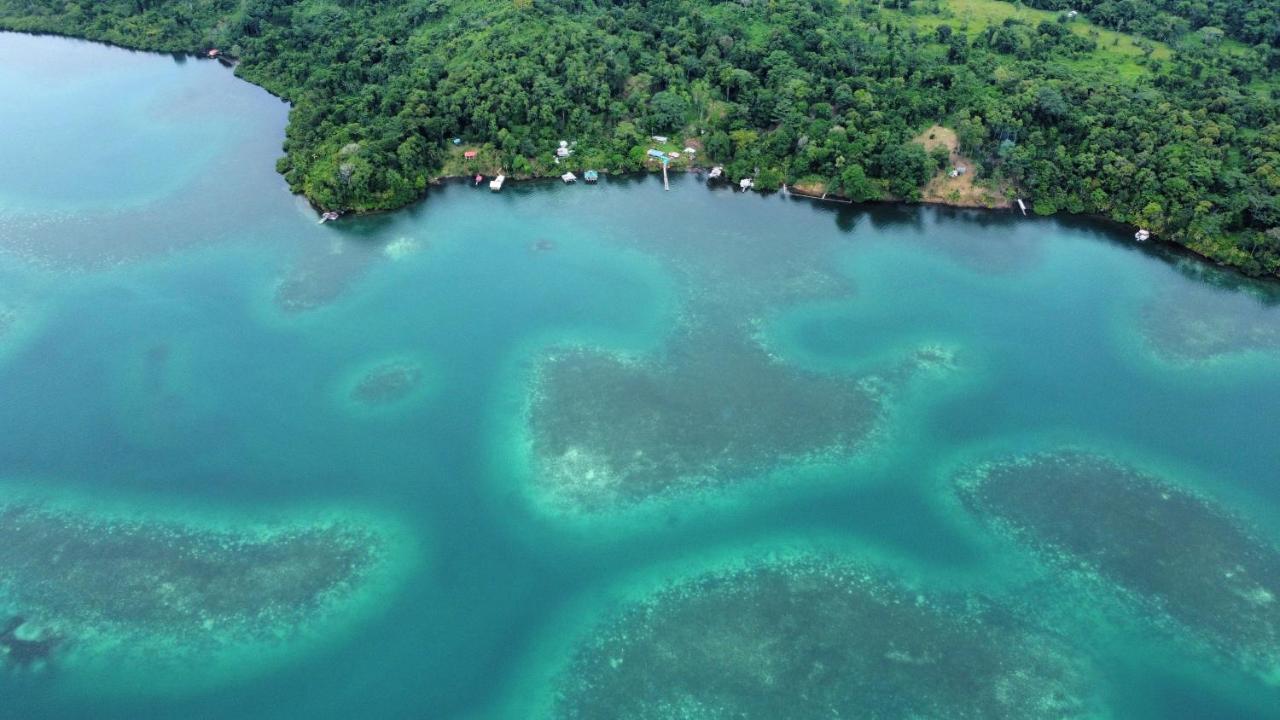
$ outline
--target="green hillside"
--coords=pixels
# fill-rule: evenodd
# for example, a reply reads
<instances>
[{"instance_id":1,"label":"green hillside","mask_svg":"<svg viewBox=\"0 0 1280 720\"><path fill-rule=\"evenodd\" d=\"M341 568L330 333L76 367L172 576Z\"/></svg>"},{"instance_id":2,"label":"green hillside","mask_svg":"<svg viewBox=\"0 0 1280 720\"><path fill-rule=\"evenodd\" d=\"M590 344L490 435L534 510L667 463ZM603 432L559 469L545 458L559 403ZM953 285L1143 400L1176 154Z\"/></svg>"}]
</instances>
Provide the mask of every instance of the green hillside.
<instances>
[{"instance_id":1,"label":"green hillside","mask_svg":"<svg viewBox=\"0 0 1280 720\"><path fill-rule=\"evenodd\" d=\"M435 176L500 170L516 176L559 174L566 169L641 170L654 133L701 148L700 160L722 163L733 178L753 176L762 189L798 181L858 200L921 198L921 188L951 161L942 147L931 153L910 140L935 123L952 129L980 184L1026 196L1038 212L1091 213L1130 223L1254 274L1280 274L1280 103L1275 96L1280 55L1270 34L1278 0L1238 0L1256 22L1215 27L1208 11L1171 23L1180 6L1160 0L1126 2L1123 22L1108 3L1090 3L1099 20L990 0L816 0L619 0L615 2L528 0L346 0L0 0L0 28L76 35L145 49L202 52L214 47L239 60L239 74L294 102L280 172L320 207L364 211L400 207L418 198ZM572 143L573 155L557 165L554 152L561 140ZM1031 4L1053 9L1058 0L1035 0Z\"/></svg>"}]
</instances>

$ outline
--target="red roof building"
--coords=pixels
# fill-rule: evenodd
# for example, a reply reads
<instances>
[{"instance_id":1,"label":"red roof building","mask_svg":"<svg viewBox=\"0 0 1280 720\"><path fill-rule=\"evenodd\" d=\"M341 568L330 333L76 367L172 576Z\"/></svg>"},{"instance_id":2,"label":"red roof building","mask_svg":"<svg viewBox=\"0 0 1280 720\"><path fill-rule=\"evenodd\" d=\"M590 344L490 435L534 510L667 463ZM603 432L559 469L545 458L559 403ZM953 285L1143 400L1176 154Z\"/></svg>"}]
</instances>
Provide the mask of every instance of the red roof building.
<instances>
[{"instance_id":1,"label":"red roof building","mask_svg":"<svg viewBox=\"0 0 1280 720\"><path fill-rule=\"evenodd\" d=\"M469 159L473 159L477 157L477 151L471 150L464 152L464 158Z\"/></svg>"}]
</instances>

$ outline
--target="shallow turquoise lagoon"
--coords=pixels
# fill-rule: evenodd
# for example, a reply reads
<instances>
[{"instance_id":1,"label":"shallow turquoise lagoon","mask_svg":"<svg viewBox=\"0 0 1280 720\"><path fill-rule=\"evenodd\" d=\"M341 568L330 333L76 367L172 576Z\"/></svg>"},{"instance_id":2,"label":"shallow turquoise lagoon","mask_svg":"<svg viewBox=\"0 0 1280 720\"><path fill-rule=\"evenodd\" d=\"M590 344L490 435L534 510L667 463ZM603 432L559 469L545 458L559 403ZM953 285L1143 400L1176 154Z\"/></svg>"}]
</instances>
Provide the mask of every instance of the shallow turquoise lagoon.
<instances>
[{"instance_id":1,"label":"shallow turquoise lagoon","mask_svg":"<svg viewBox=\"0 0 1280 720\"><path fill-rule=\"evenodd\" d=\"M135 520L253 528L268 520L338 517L410 537L411 557L333 601L344 609L244 642L243 648L273 647L263 661L232 667L202 661L194 627L175 662L147 663L56 617L43 619L60 642L45 661L27 666L0 658L0 718L526 718L574 710L554 701L574 658L634 604L704 574L785 555L832 557L920 587L921 596L983 597L1090 667L1088 689L1104 716L1130 718L1280 717L1280 678L1242 669L1107 580L1054 563L965 513L950 478L978 461L1070 447L1115 458L1210 501L1246 526L1266 553L1280 547L1280 292L1153 245L1134 245L1127 229L1077 220L899 206L852 207L706 188L698 177L606 179L598 185L515 184L496 195L460 182L433 188L422 204L391 214L320 224L273 171L288 106L213 62L134 53L70 40L0 34L0 524L16 522L4 509L33 492L107 521L144 507ZM709 402L726 438L749 437L762 460L746 470L576 507L549 501L539 454L547 417L582 455L644 436L626 423L707 417ZM790 405L752 387L725 391L704 363L758 370L768 382L813 383L813 377L859 378L876 402L871 431L848 453L803 447L804 432L772 457L759 413L787 413L816 437L845 416ZM570 350L623 359L621 371L581 377L572 403L594 394L590 383L696 377L676 400L660 393L613 394L641 409L612 426L607 409L574 406L562 391L538 384L549 359ZM946 369L899 382L904 357L945 348ZM0 566L0 630L7 619L42 610L17 606L14 575ZM61 589L68 577L52 562L45 576Z\"/></svg>"}]
</instances>

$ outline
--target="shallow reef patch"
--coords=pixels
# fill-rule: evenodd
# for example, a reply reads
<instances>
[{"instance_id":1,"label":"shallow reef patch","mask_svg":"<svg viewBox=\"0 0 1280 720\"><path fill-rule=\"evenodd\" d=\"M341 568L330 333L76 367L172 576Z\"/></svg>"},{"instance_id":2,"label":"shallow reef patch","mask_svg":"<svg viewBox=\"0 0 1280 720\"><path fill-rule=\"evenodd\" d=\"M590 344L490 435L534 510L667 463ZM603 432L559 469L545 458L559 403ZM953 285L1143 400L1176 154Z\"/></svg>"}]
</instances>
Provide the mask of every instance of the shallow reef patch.
<instances>
[{"instance_id":1,"label":"shallow reef patch","mask_svg":"<svg viewBox=\"0 0 1280 720\"><path fill-rule=\"evenodd\" d=\"M418 363L390 361L379 365L364 374L351 392L352 399L363 404L372 406L383 405L403 399L422 380L423 368Z\"/></svg>"},{"instance_id":2,"label":"shallow reef patch","mask_svg":"<svg viewBox=\"0 0 1280 720\"><path fill-rule=\"evenodd\" d=\"M383 254L388 258L392 260L402 260L418 252L422 249L422 243L416 239L405 236L401 236L388 243L383 249Z\"/></svg>"},{"instance_id":3,"label":"shallow reef patch","mask_svg":"<svg viewBox=\"0 0 1280 720\"><path fill-rule=\"evenodd\" d=\"M1250 353L1262 352L1280 356L1280 298L1272 298L1269 294L1248 292L1243 289L1216 288L1202 285L1181 288L1175 301L1158 300L1148 303L1141 312L1141 332L1149 347L1163 360L1179 364L1198 364Z\"/></svg>"},{"instance_id":4,"label":"shallow reef patch","mask_svg":"<svg viewBox=\"0 0 1280 720\"><path fill-rule=\"evenodd\" d=\"M1024 627L1007 613L977 597L928 594L906 586L873 569L842 561L801 557L784 561L766 560L725 571L715 571L671 584L621 610L576 647L557 684L551 715L567 720L621 716L637 720L686 718L795 719L846 717L879 718L1081 718L1099 715L1091 669L1059 639Z\"/></svg>"},{"instance_id":5,"label":"shallow reef patch","mask_svg":"<svg viewBox=\"0 0 1280 720\"><path fill-rule=\"evenodd\" d=\"M424 395L429 385L426 364L418 358L408 355L392 355L378 358L362 363L346 371L338 383L336 401L352 413L358 415L380 414L402 408Z\"/></svg>"},{"instance_id":6,"label":"shallow reef patch","mask_svg":"<svg viewBox=\"0 0 1280 720\"><path fill-rule=\"evenodd\" d=\"M1083 565L1133 599L1152 617L1170 619L1181 629L1255 673L1268 677L1280 672L1280 552L1235 515L1213 501L1107 457L1072 449L1006 458L981 464L957 475L956 482L963 506L1055 563L1076 567Z\"/></svg>"},{"instance_id":7,"label":"shallow reef patch","mask_svg":"<svg viewBox=\"0 0 1280 720\"><path fill-rule=\"evenodd\" d=\"M71 503L5 489L0 492L0 630L0 645L9 666L30 665L37 661L72 670L91 668L109 673L154 672L159 679L194 662L207 663L211 675L220 667L252 666L290 647L317 630L333 630L330 622L355 610L394 573L404 558L405 538L392 524L381 525L359 515L257 523L215 523L176 514L118 513L81 500Z\"/></svg>"},{"instance_id":8,"label":"shallow reef patch","mask_svg":"<svg viewBox=\"0 0 1280 720\"><path fill-rule=\"evenodd\" d=\"M803 303L843 300L854 295L855 286L844 264L847 247L842 239L823 236L794 237L759 231L738 218L726 218L714 231L696 235L679 231L610 238L612 242L652 256L670 272L678 288L679 306L662 349L641 355L615 352L605 347L572 343L552 344L535 358L525 398L522 452L529 458L530 488L534 502L557 513L592 514L626 510L649 501L697 491L712 492L766 478L784 470L844 465L867 454L888 429L887 418L914 379L950 372L956 366L953 348L921 345L858 370L820 371L795 365L772 351L762 330L774 316Z\"/></svg>"},{"instance_id":9,"label":"shallow reef patch","mask_svg":"<svg viewBox=\"0 0 1280 720\"><path fill-rule=\"evenodd\" d=\"M278 280L274 294L274 303L278 310L291 315L316 310L335 302L345 294L353 284L367 273L376 258L368 248L359 247L337 235L327 246L305 251L300 257L296 259Z\"/></svg>"},{"instance_id":10,"label":"shallow reef patch","mask_svg":"<svg viewBox=\"0 0 1280 720\"><path fill-rule=\"evenodd\" d=\"M35 627L20 616L13 616L0 624L0 664L9 668L38 670L44 667L61 639L43 628Z\"/></svg>"},{"instance_id":11,"label":"shallow reef patch","mask_svg":"<svg viewBox=\"0 0 1280 720\"><path fill-rule=\"evenodd\" d=\"M948 348L926 347L876 372L857 374L826 374L794 367L771 357L763 347L735 331L723 332L704 328L678 336L660 356L636 358L584 347L559 348L542 358L535 375L527 412L536 490L555 507L576 512L594 512L617 509L675 492L704 488L715 489L764 476L782 467L811 463L846 462L864 453L881 430L892 401L914 377L953 367L955 358Z\"/></svg>"}]
</instances>

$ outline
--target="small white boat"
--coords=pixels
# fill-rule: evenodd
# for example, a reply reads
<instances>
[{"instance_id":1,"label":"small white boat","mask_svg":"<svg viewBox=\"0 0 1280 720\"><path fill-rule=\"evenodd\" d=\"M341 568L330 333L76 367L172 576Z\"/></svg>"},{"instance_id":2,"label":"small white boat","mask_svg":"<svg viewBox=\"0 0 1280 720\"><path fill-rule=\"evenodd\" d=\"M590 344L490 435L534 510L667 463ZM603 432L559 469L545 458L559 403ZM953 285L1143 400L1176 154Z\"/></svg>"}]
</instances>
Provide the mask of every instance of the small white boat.
<instances>
[{"instance_id":1,"label":"small white boat","mask_svg":"<svg viewBox=\"0 0 1280 720\"><path fill-rule=\"evenodd\" d=\"M490 181L489 185L490 191L497 192L501 190L505 181L505 175L500 174Z\"/></svg>"},{"instance_id":2,"label":"small white boat","mask_svg":"<svg viewBox=\"0 0 1280 720\"><path fill-rule=\"evenodd\" d=\"M1150 238L1151 234L1147 229L1139 229L1135 234L1135 240L1139 242L1145 242Z\"/></svg>"}]
</instances>

